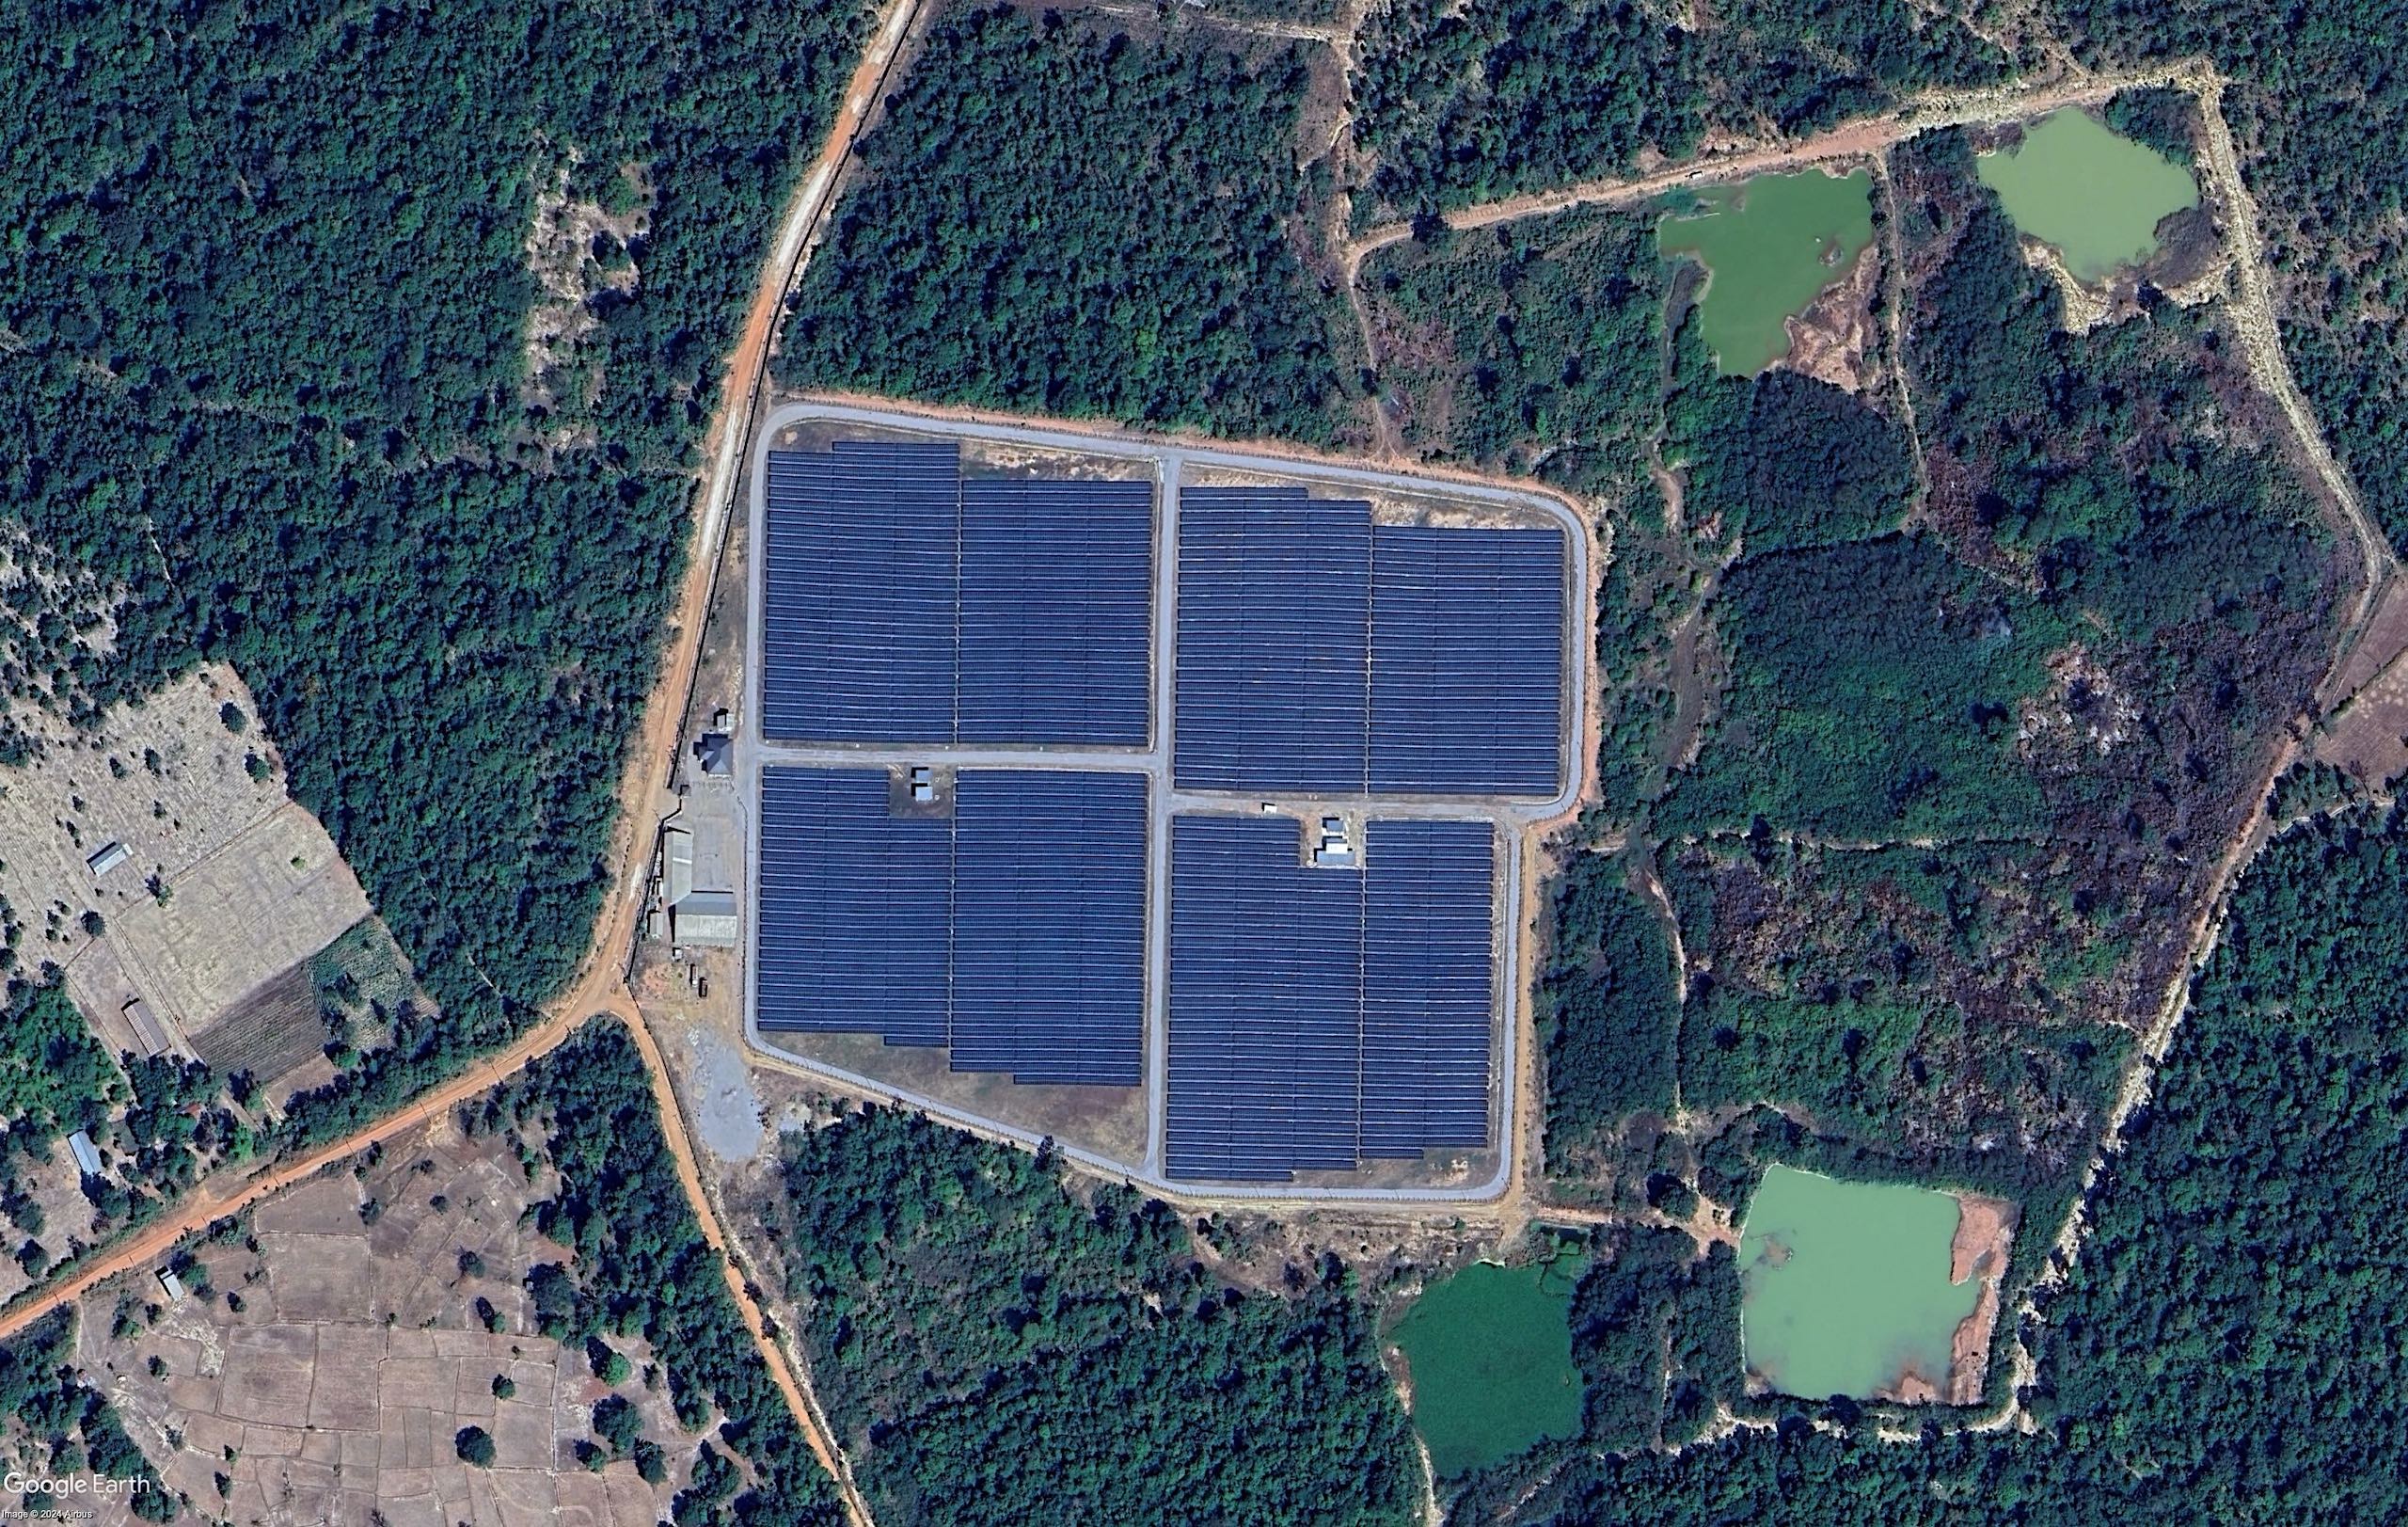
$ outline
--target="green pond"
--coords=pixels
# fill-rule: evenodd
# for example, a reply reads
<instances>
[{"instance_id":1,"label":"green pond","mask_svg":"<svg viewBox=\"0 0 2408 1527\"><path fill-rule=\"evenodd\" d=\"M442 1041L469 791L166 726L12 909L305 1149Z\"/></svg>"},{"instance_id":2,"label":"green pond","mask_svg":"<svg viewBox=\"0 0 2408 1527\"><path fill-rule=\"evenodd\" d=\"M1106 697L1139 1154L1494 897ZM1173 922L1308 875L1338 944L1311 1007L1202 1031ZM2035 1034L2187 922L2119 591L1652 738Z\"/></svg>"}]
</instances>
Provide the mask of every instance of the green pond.
<instances>
[{"instance_id":1,"label":"green pond","mask_svg":"<svg viewBox=\"0 0 2408 1527\"><path fill-rule=\"evenodd\" d=\"M1864 169L1838 179L1814 169L1755 178L1739 184L1709 187L1697 195L1697 211L1670 216L1657 225L1659 250L1668 255L1692 255L1709 273L1697 314L1703 337L1724 374L1754 374L1783 356L1790 345L1783 320L1803 313L1820 293L1845 274L1872 239L1870 176Z\"/></svg>"},{"instance_id":2,"label":"green pond","mask_svg":"<svg viewBox=\"0 0 2408 1527\"><path fill-rule=\"evenodd\" d=\"M1818 1399L1839 1394L1861 1398L1892 1389L1909 1368L1938 1386L1945 1381L1955 1328L1975 1309L1983 1280L1950 1282L1952 1249L1960 1209L1953 1196L1907 1185L1850 1183L1776 1165L1768 1169L1747 1210L1739 1253L1742 1286L1742 1336L1747 1366L1780 1392Z\"/></svg>"},{"instance_id":3,"label":"green pond","mask_svg":"<svg viewBox=\"0 0 2408 1527\"><path fill-rule=\"evenodd\" d=\"M2163 216L2198 204L2198 190L2190 171L2148 148L2119 135L2085 111L2067 107L2028 129L2017 148L1980 155L1976 166L1979 181L1997 193L2017 229L2059 249L2073 275L2086 281L2100 278L2117 267L2146 260L2157 247L2156 228Z\"/></svg>"},{"instance_id":4,"label":"green pond","mask_svg":"<svg viewBox=\"0 0 2408 1527\"><path fill-rule=\"evenodd\" d=\"M1470 1265L1423 1293L1390 1331L1390 1340L1403 1350L1411 1373L1411 1412L1438 1476L1449 1479L1519 1455L1541 1440L1576 1436L1583 1417L1583 1382L1572 1360L1568 1312L1572 1294L1586 1265L1585 1257L1566 1253L1547 1262L1509 1268L1484 1263Z\"/></svg>"}]
</instances>

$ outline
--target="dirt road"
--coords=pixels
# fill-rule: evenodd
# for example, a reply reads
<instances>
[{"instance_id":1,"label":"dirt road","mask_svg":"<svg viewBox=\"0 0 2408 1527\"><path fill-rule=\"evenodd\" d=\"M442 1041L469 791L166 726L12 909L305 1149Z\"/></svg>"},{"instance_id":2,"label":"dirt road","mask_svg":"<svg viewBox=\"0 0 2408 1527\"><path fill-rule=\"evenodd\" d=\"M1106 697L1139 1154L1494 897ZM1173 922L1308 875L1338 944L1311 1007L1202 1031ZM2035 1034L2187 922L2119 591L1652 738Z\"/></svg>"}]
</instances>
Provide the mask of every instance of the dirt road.
<instances>
[{"instance_id":1,"label":"dirt road","mask_svg":"<svg viewBox=\"0 0 2408 1527\"><path fill-rule=\"evenodd\" d=\"M2075 104L2096 104L2127 88L2176 84L2192 87L2213 73L2203 61L2186 60L2173 64L2081 78L2055 86L1933 93L1905 103L1885 114L1843 124L1802 141L1746 149L1689 161L1641 176L1607 178L1455 209L1442 215L1449 229L1471 230L1587 205L1622 205L1650 199L1671 190L1872 154L1935 128L2004 122ZM1395 222L1369 230L1350 250L1350 269L1357 268L1363 254L1411 237L1411 224Z\"/></svg>"},{"instance_id":2,"label":"dirt road","mask_svg":"<svg viewBox=\"0 0 2408 1527\"><path fill-rule=\"evenodd\" d=\"M806 1384L785 1359L731 1254L686 1132L663 1059L625 981L625 961L638 932L653 829L681 736L724 532L778 315L833 201L834 188L922 8L922 0L887 0L811 170L786 210L730 362L727 390L704 449L713 464L700 498L700 522L655 689L626 757L611 858L616 869L578 976L535 1027L450 1082L353 1135L245 1180L204 1184L168 1215L46 1287L29 1291L0 1317L2 1340L110 1279L145 1268L168 1253L182 1237L307 1179L328 1165L420 1127L495 1087L566 1040L589 1017L606 1013L626 1025L645 1060L668 1144L705 1237L720 1254L731 1295L810 1446L835 1482L854 1527L874 1527Z\"/></svg>"}]
</instances>

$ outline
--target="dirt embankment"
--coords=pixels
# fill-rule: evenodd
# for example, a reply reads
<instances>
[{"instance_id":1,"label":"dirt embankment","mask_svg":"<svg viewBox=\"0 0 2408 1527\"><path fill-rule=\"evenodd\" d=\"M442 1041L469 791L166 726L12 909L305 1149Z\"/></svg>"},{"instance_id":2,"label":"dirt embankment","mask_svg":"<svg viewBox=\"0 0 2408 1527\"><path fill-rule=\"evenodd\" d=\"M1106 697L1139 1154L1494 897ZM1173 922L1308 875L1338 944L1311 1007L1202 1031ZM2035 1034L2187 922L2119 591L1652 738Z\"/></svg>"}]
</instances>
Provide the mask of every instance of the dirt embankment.
<instances>
[{"instance_id":1,"label":"dirt embankment","mask_svg":"<svg viewBox=\"0 0 2408 1527\"><path fill-rule=\"evenodd\" d=\"M2015 1207L2006 1201L1967 1193L1959 1196L1959 1221L1952 1245L1951 1282L1960 1284L1971 1279L1980 1279L1982 1286L1975 1309L1956 1328L1943 1397L1950 1406L1972 1406L1981 1401L1992 1330L2000 1309L2001 1282L2006 1266L2016 1215Z\"/></svg>"}]
</instances>

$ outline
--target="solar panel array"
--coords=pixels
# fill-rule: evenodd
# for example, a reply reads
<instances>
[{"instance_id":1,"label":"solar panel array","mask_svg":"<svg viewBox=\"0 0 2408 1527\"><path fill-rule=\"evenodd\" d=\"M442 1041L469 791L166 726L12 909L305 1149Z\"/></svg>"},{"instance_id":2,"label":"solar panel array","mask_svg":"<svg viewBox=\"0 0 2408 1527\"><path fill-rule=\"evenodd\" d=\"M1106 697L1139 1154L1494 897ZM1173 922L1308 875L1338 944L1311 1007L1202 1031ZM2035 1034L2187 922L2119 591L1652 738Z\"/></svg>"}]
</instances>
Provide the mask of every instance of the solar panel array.
<instances>
[{"instance_id":1,"label":"solar panel array","mask_svg":"<svg viewBox=\"0 0 2408 1527\"><path fill-rule=\"evenodd\" d=\"M1487 1147L1492 988L1493 832L1485 822L1378 820L1366 825L1360 870L1304 867L1292 819L1185 815L1174 818L1165 1126L1166 1169L1173 1178L1278 1182L1301 1170L1353 1170L1369 1158L1414 1156L1428 1149Z\"/></svg>"},{"instance_id":2,"label":"solar panel array","mask_svg":"<svg viewBox=\"0 0 2408 1527\"><path fill-rule=\"evenodd\" d=\"M958 480L958 447L900 443L867 447L842 442L829 453L769 453L766 481L767 525L763 626L764 725L769 735L830 740L939 741L953 732Z\"/></svg>"},{"instance_id":3,"label":"solar panel array","mask_svg":"<svg viewBox=\"0 0 2408 1527\"><path fill-rule=\"evenodd\" d=\"M891 1045L950 1046L953 1070L1009 1072L1019 1082L1135 1086L1140 1081L1145 977L1145 905L1148 856L1147 779L1141 774L1028 771L964 771L956 776L952 816L896 810L895 789L886 771L769 766L763 771L757 1013L763 1029L812 1032L876 1032Z\"/></svg>"},{"instance_id":4,"label":"solar panel array","mask_svg":"<svg viewBox=\"0 0 2408 1527\"><path fill-rule=\"evenodd\" d=\"M764 728L770 737L824 741L1006 742L1143 746L1148 738L1153 488L1148 482L964 479L954 444L836 441L827 453L769 452L765 485Z\"/></svg>"},{"instance_id":5,"label":"solar panel array","mask_svg":"<svg viewBox=\"0 0 2408 1527\"><path fill-rule=\"evenodd\" d=\"M1365 739L1370 725L1368 666L1371 528L1366 504L1316 505L1309 515L1303 489L1182 489L1180 505L1175 769L1179 784L1189 788L1357 792L1364 784Z\"/></svg>"},{"instance_id":6,"label":"solar panel array","mask_svg":"<svg viewBox=\"0 0 2408 1527\"><path fill-rule=\"evenodd\" d=\"M1310 499L1303 488L1185 488L1180 499L1176 776L1185 788L1355 793L1552 795L1560 783L1565 541L1556 531L1375 525L1364 501Z\"/></svg>"}]
</instances>

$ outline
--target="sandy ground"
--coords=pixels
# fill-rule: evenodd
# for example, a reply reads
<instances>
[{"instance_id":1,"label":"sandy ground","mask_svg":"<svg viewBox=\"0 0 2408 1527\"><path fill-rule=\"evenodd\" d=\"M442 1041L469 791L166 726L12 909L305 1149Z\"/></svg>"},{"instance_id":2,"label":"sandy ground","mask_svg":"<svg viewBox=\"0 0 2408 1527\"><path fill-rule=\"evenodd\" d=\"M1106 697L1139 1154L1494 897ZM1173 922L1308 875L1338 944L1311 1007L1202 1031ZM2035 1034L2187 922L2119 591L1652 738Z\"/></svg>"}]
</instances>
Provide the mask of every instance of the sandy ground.
<instances>
[{"instance_id":1,"label":"sandy ground","mask_svg":"<svg viewBox=\"0 0 2408 1527\"><path fill-rule=\"evenodd\" d=\"M1867 356L1874 331L1873 300L1886 262L1881 243L1871 241L1846 272L1816 295L1804 313L1783 320L1790 346L1778 364L1854 393L1863 393L1879 379L1868 370Z\"/></svg>"},{"instance_id":2,"label":"sandy ground","mask_svg":"<svg viewBox=\"0 0 2408 1527\"><path fill-rule=\"evenodd\" d=\"M1971 1406L1981 1401L1990 1335L2000 1308L2000 1282L2006 1266L2016 1211L2012 1203L1966 1193L1958 1196L1960 1218L1952 1245L1951 1282L1961 1283L1973 1277L1983 1280L1982 1290L1974 1311L1960 1323L1954 1336L1944 1400L1951 1405Z\"/></svg>"},{"instance_id":3,"label":"sandy ground","mask_svg":"<svg viewBox=\"0 0 2408 1527\"><path fill-rule=\"evenodd\" d=\"M766 1137L760 1109L749 1071L735 1047L706 1026L690 1026L681 1035L692 1063L688 1074L689 1095L696 1116L697 1130L703 1144L724 1163L745 1164L757 1157Z\"/></svg>"}]
</instances>

